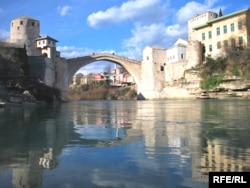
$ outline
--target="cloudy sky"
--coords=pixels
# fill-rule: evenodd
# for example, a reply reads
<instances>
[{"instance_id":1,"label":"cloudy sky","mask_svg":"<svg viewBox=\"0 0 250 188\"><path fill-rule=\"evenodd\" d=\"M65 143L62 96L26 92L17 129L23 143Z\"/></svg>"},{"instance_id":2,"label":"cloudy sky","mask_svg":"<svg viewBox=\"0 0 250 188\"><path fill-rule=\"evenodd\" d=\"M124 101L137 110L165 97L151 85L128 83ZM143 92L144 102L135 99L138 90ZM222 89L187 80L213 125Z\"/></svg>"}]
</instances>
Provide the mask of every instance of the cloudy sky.
<instances>
[{"instance_id":1,"label":"cloudy sky","mask_svg":"<svg viewBox=\"0 0 250 188\"><path fill-rule=\"evenodd\" d=\"M166 48L171 47L178 38L187 38L187 20L196 14L208 10L216 12L221 8L224 15L245 8L250 8L249 0L239 0L235 1L221 0L196 0L192 1L188 0L45 0L41 1L25 0L1 0L0 5L0 39L9 38L10 24L11 20L24 15L40 20L40 35L48 35L58 40L57 46L57 50L60 51L62 56L68 58L82 56L94 53L105 52L114 52L119 55L135 59L140 61L142 54L142 50L147 46L158 46Z\"/></svg>"}]
</instances>

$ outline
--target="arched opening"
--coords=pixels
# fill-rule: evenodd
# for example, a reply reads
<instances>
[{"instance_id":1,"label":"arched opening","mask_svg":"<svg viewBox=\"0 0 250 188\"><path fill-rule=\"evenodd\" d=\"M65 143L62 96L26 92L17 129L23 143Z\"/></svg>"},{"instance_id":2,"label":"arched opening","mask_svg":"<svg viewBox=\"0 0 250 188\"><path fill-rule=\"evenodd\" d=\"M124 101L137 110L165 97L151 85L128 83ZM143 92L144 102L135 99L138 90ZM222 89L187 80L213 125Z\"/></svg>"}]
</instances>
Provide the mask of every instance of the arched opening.
<instances>
[{"instance_id":1,"label":"arched opening","mask_svg":"<svg viewBox=\"0 0 250 188\"><path fill-rule=\"evenodd\" d=\"M103 64L103 62L115 63L119 65L125 69L132 77L134 81L134 86L137 97L139 92L140 94L141 86L141 63L142 62L131 59L116 55L116 54L101 53L99 54L94 54L87 56L80 57L69 59L67 61L67 78L62 77L62 81L64 78L66 82L67 80L67 86L65 87L69 88L69 86L72 82L73 76L81 69L85 69L83 68L88 66L87 65L91 66L91 64L95 63L95 62ZM100 91L96 91L94 94L99 92ZM67 88L67 93L69 93L68 90ZM117 78L116 76L115 79ZM90 94L91 95L94 93Z\"/></svg>"},{"instance_id":2,"label":"arched opening","mask_svg":"<svg viewBox=\"0 0 250 188\"><path fill-rule=\"evenodd\" d=\"M87 64L83 64L78 70L76 70L69 84L69 97L75 100L80 99L117 99L119 94L113 94L120 91L122 96L122 90L130 91L130 92L134 91L134 95L131 94L131 98L136 96L136 84L135 80L131 74L124 67L118 63L115 63L111 61L103 60L98 60Z\"/></svg>"}]
</instances>

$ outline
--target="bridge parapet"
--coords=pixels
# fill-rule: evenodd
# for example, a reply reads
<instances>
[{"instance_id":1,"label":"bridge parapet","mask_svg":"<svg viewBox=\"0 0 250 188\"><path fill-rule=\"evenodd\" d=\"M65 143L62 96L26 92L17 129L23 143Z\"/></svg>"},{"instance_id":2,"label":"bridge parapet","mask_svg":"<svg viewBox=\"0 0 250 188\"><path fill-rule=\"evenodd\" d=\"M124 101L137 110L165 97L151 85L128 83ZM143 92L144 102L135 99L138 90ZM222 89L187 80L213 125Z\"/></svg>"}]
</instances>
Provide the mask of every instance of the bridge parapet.
<instances>
[{"instance_id":1,"label":"bridge parapet","mask_svg":"<svg viewBox=\"0 0 250 188\"><path fill-rule=\"evenodd\" d=\"M96 54L92 54L91 57L96 58L103 58L108 57L122 60L126 59L125 60L133 63L137 63L140 64L141 62L142 61L133 60L135 59L130 59L126 57L117 55L113 53L112 54L108 53L100 53Z\"/></svg>"}]
</instances>

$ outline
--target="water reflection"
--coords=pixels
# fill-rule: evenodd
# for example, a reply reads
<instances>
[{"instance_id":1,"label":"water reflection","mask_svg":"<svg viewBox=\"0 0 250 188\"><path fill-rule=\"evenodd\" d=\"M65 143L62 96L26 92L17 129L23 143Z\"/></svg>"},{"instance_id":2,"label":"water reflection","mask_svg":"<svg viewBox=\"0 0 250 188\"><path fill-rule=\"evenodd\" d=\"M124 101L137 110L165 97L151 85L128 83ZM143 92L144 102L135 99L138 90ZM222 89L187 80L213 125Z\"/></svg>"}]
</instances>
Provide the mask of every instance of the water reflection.
<instances>
[{"instance_id":1,"label":"water reflection","mask_svg":"<svg viewBox=\"0 0 250 188\"><path fill-rule=\"evenodd\" d=\"M0 109L0 185L4 187L77 187L83 184L89 187L207 187L208 171L250 171L250 129L248 112L250 108L250 102L241 100L172 100L168 101L85 101L53 106L29 106Z\"/></svg>"},{"instance_id":2,"label":"water reflection","mask_svg":"<svg viewBox=\"0 0 250 188\"><path fill-rule=\"evenodd\" d=\"M232 101L224 100L226 101L220 101L220 103L205 103L203 110L203 121L202 128L203 140L201 161L200 164L202 173L207 173L210 171L226 171L239 172L250 171L250 136L249 134L250 130L249 117L248 112L249 114L250 105L249 101L240 100L236 100ZM211 112L208 115L207 111Z\"/></svg>"}]
</instances>

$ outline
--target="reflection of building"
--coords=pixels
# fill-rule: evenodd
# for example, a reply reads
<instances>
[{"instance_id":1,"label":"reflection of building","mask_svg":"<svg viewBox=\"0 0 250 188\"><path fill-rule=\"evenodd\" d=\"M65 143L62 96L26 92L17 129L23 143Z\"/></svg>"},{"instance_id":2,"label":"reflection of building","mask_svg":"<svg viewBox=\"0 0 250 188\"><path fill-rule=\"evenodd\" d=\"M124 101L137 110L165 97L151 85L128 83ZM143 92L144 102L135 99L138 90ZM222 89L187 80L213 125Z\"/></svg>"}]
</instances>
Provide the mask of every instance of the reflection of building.
<instances>
[{"instance_id":1,"label":"reflection of building","mask_svg":"<svg viewBox=\"0 0 250 188\"><path fill-rule=\"evenodd\" d=\"M29 154L30 156L29 161L27 164L27 159L23 158L16 159L16 164L14 164L12 163L10 167L12 167L13 171L12 177L12 181L13 187L17 188L21 188L25 187L30 188L37 187L41 187L42 185L42 169L37 168L36 159L36 158L38 154L36 152L32 151L30 151Z\"/></svg>"},{"instance_id":2,"label":"reflection of building","mask_svg":"<svg viewBox=\"0 0 250 188\"><path fill-rule=\"evenodd\" d=\"M47 153L44 153L42 158L41 156L39 160L39 165L44 168L46 169L50 169L55 168L55 163L56 165L53 155L53 148L49 148Z\"/></svg>"},{"instance_id":3,"label":"reflection of building","mask_svg":"<svg viewBox=\"0 0 250 188\"><path fill-rule=\"evenodd\" d=\"M201 159L201 164L200 164L202 168L201 169L203 173L208 173L209 171L234 172L239 172L246 171L250 169L250 158L246 156L250 156L250 149L245 149L222 145L220 140L212 140L207 142L207 146L206 151L203 155Z\"/></svg>"}]
</instances>

